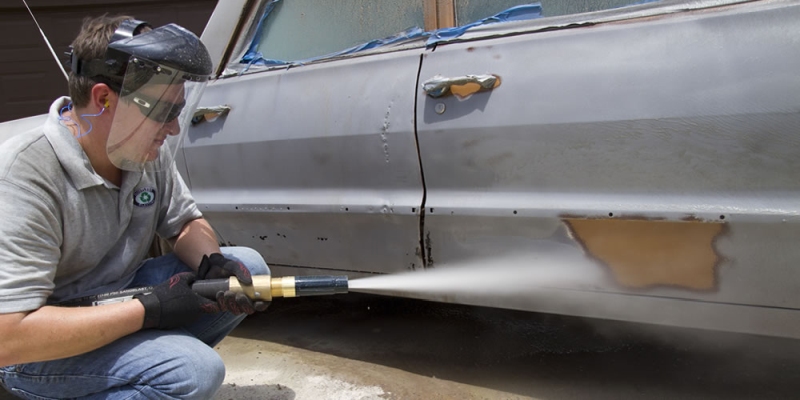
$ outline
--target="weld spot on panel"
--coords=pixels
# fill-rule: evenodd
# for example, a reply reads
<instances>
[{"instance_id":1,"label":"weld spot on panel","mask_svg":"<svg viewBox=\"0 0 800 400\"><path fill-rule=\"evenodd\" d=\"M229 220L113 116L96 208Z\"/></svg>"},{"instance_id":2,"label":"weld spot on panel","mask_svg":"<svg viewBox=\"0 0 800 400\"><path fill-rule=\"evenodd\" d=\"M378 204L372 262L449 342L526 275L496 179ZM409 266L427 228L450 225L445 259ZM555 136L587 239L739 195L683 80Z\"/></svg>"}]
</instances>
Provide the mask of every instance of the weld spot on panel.
<instances>
[{"instance_id":1,"label":"weld spot on panel","mask_svg":"<svg viewBox=\"0 0 800 400\"><path fill-rule=\"evenodd\" d=\"M574 219L568 218L563 220L567 226L571 237L580 243L587 254L606 265L620 285L631 288L646 288L656 286L669 286L708 291L717 287L716 276L717 268L721 258L714 247L715 240L724 230L724 223L694 221L688 222L633 219Z\"/></svg>"},{"instance_id":2,"label":"weld spot on panel","mask_svg":"<svg viewBox=\"0 0 800 400\"><path fill-rule=\"evenodd\" d=\"M385 161L387 163L389 163L390 159L388 139L388 135L390 126L390 122L391 110L393 104L393 100L389 105L386 112L382 125L381 130L381 138L384 155Z\"/></svg>"}]
</instances>

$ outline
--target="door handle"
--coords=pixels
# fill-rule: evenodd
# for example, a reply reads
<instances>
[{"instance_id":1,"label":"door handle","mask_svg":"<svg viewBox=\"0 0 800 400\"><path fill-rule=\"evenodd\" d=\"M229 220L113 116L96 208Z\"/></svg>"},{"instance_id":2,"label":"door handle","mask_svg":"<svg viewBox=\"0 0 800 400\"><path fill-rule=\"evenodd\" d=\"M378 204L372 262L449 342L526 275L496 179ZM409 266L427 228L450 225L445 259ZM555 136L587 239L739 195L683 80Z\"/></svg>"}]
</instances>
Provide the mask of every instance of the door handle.
<instances>
[{"instance_id":1,"label":"door handle","mask_svg":"<svg viewBox=\"0 0 800 400\"><path fill-rule=\"evenodd\" d=\"M218 117L224 117L231 111L231 107L227 105L221 105L223 106L205 107L199 107L195 110L190 124L194 126L206 121L211 122L215 121Z\"/></svg>"},{"instance_id":2,"label":"door handle","mask_svg":"<svg viewBox=\"0 0 800 400\"><path fill-rule=\"evenodd\" d=\"M433 98L439 98L451 95L455 95L460 98L465 98L475 93L488 91L500 86L501 82L501 78L497 75L491 74L485 75L469 75L451 78L439 76L438 75L423 82L422 87L426 94Z\"/></svg>"}]
</instances>

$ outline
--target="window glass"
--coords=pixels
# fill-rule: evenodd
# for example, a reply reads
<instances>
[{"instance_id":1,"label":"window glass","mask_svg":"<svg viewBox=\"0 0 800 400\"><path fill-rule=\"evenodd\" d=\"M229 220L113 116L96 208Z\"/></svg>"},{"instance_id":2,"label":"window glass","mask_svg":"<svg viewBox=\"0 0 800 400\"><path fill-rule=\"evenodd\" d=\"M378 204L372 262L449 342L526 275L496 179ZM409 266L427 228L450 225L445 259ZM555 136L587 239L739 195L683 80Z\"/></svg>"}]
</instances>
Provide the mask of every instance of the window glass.
<instances>
[{"instance_id":1,"label":"window glass","mask_svg":"<svg viewBox=\"0 0 800 400\"><path fill-rule=\"evenodd\" d=\"M380 38L384 38L416 26L424 26L423 0L296 0L283 0L277 2L264 23L257 41L256 50L266 59L290 61L303 60L333 53Z\"/></svg>"},{"instance_id":2,"label":"window glass","mask_svg":"<svg viewBox=\"0 0 800 400\"><path fill-rule=\"evenodd\" d=\"M509 8L519 5L525 4L540 3L542 7L542 16L546 17L571 14L601 10L620 7L640 2L640 0L542 0L538 1L508 0L455 0L456 20L457 25L465 25L496 14Z\"/></svg>"}]
</instances>

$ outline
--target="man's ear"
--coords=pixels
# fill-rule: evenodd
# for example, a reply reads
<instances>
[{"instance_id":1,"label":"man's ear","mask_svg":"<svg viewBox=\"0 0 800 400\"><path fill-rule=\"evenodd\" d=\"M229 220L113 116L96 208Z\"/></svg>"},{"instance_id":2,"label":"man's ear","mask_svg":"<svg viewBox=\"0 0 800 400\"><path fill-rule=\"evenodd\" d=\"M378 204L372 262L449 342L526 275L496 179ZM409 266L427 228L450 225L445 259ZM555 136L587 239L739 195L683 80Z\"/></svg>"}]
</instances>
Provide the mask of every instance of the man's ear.
<instances>
[{"instance_id":1,"label":"man's ear","mask_svg":"<svg viewBox=\"0 0 800 400\"><path fill-rule=\"evenodd\" d=\"M98 111L112 107L116 102L116 93L111 90L106 84L100 83L93 86L91 92L91 97L90 106L94 108Z\"/></svg>"}]
</instances>

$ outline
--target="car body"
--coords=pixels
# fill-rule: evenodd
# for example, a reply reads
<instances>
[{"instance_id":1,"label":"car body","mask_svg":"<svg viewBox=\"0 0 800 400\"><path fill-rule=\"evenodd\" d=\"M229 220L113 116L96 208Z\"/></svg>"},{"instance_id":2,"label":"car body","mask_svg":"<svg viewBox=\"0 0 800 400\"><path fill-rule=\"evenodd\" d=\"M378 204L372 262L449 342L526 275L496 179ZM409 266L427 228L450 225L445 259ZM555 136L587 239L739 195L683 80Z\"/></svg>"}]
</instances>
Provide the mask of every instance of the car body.
<instances>
[{"instance_id":1,"label":"car body","mask_svg":"<svg viewBox=\"0 0 800 400\"><path fill-rule=\"evenodd\" d=\"M202 37L217 64L216 77L205 90L196 124L189 130L178 164L200 208L225 244L251 246L263 255L276 274L346 274L353 278L384 274L422 274L447 270L455 280L461 267L477 265L486 280L464 290L395 290L393 295L551 313L800 338L800 78L799 72L800 1L661 1L622 7L612 1L596 1L594 12L546 14L557 2L542 2L543 18L532 18L535 8L483 20L458 16L482 11L469 1L352 2L348 9L328 9L303 1L220 1ZM374 22L353 10L364 10L383 19ZM403 30L410 20L423 23L421 29ZM550 279L570 270L565 279Z\"/></svg>"}]
</instances>

